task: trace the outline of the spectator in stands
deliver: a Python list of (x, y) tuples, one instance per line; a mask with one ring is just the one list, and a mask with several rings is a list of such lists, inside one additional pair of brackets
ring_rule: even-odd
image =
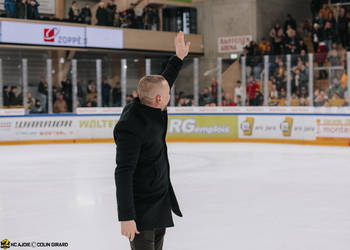
[[(319, 67), (323, 67), (324, 63), (325, 63), (327, 56), (327, 47), (325, 43), (324, 42), (320, 42), (318, 47), (316, 57), (315, 55), (316, 63), (317, 61)], [(324, 70), (320, 70), (319, 80), (320, 79), (327, 79), (327, 72)]]
[(73, 1), (72, 4), (71, 8), (69, 10), (69, 21), (74, 22), (80, 22), (81, 20), (81, 16), (80, 9), (79, 9), (77, 1)]
[(326, 21), (324, 29), (322, 32), (322, 41), (324, 41), (327, 47), (327, 49), (329, 52), (332, 48), (332, 42), (334, 39), (334, 33), (335, 33), (330, 22), (328, 21)]
[(260, 54), (263, 55), (264, 55), (266, 50), (268, 49), (269, 46), (270, 48), (270, 42), (269, 42), (264, 38), (263, 37), (260, 43), (259, 42), (259, 46)]
[(41, 103), (39, 99), (37, 99), (36, 101), (35, 99), (35, 104), (32, 109), (30, 113), (44, 113)]
[(32, 96), (32, 93), (28, 92), (27, 93), (27, 107), (29, 111), (30, 114), (35, 105), (35, 100)]
[(235, 106), (235, 102), (234, 102), (229, 94), (230, 93), (226, 93), (224, 96), (222, 104), (222, 106)]
[(304, 37), (307, 37), (312, 30), (312, 27), (307, 19), (306, 19), (303, 24), (302, 26), (303, 34)]
[(282, 53), (281, 48), (282, 43), (283, 45), (284, 33), (279, 23), (276, 23), (273, 29), (271, 30), (270, 34), (271, 40), (272, 38), (273, 53), (276, 54), (280, 54)]
[(243, 92), (244, 90), (243, 88), (240, 80), (239, 79), (236, 83), (236, 85), (234, 89), (234, 102), (237, 103), (238, 101), (238, 96), (241, 96), (245, 93)]
[(276, 106), (278, 105), (279, 93), (278, 93), (276, 84), (272, 84), (271, 87), (271, 89), (269, 95), (270, 100), (269, 101), (269, 105), (272, 106)]
[(242, 102), (241, 95), (237, 95), (236, 98), (237, 101), (235, 103), (236, 106), (242, 106)]
[(316, 23), (315, 22), (313, 26), (312, 37), (313, 49), (316, 54), (318, 47), (321, 37), (321, 35), (320, 24)]
[(56, 86), (53, 86), (52, 89), (52, 103), (55, 103), (56, 99), (57, 99), (58, 89)]
[(95, 83), (93, 80), (89, 80), (87, 87), (87, 92), (88, 94), (91, 93), (92, 87), (95, 86), (96, 88)]
[(204, 88), (202, 93), (199, 98), (199, 106), (204, 106), (215, 101), (215, 100), (210, 91), (209, 92), (209, 88)]
[(112, 90), (112, 101), (113, 107), (120, 107), (121, 105), (121, 89), (120, 84), (118, 81)]
[(92, 15), (90, 7), (89, 3), (88, 5), (87, 3), (83, 9), (82, 7), (81, 14), (81, 19), (82, 23), (89, 24), (91, 24)]
[(10, 100), (9, 90), (7, 85), (3, 86), (3, 106), (9, 106), (9, 98)]
[(19, 99), (17, 95), (17, 87), (12, 85), (11, 90), (9, 93), (9, 106), (12, 106), (23, 105), (23, 104), (19, 102)]
[(250, 76), (249, 79), (248, 83), (246, 87), (246, 96), (248, 97), (249, 101), (249, 106), (256, 106), (256, 101), (255, 99), (257, 95), (256, 90), (261, 88), (258, 82), (256, 82), (253, 76)]
[(48, 85), (46, 81), (42, 76), (40, 79), (40, 81), (38, 87), (38, 91), (40, 95), (41, 102), (42, 106), (43, 104), (44, 112), (47, 112), (47, 107), (48, 91)]
[(289, 14), (287, 16), (287, 20), (285, 21), (284, 28), (285, 33), (287, 32), (288, 28), (289, 25), (291, 28), (291, 29), (295, 30), (297, 29), (297, 25), (296, 20), (291, 16), (293, 15)]
[(136, 5), (135, 3), (131, 3), (130, 8), (129, 7), (126, 11), (126, 17), (128, 28), (136, 28), (136, 18), (135, 9)]
[(78, 77), (77, 82), (77, 96), (78, 100), (77, 100), (80, 106), (84, 106), (85, 104), (84, 95), (81, 84), (81, 81)]
[(99, 25), (106, 26), (108, 23), (108, 14), (106, 9), (105, 4), (104, 2), (99, 2), (99, 6), (96, 12), (97, 25)]
[(115, 4), (115, 0), (109, 0), (109, 2), (107, 4), (107, 9), (106, 7), (107, 13), (107, 25), (110, 26), (114, 26), (114, 23), (115, 15), (117, 11), (117, 5)]
[(303, 49), (307, 55), (308, 51), (308, 48), (306, 44), (305, 45), (304, 40), (300, 39), (298, 43), (297, 50), (298, 48), (298, 53), (300, 54)]
[(26, 0), (17, 0), (16, 4), (17, 14), (17, 18), (24, 19), (26, 18)]
[(339, 38), (339, 39), (343, 47), (346, 48), (347, 46), (349, 33), (348, 32), (348, 25), (349, 21), (346, 15), (346, 12), (344, 8), (341, 8), (340, 13), (338, 25), (339, 31), (338, 30)]
[[(328, 52), (327, 59), (333, 67), (337, 66), (341, 66), (341, 53), (339, 53), (338, 48), (336, 43), (333, 43), (332, 45), (332, 49)], [(332, 69), (331, 72), (331, 76), (333, 79), (336, 75), (336, 70)]]
[(36, 1), (38, 0), (27, 0), (27, 18), (30, 19), (40, 19), (40, 18), (38, 7), (41, 5)]
[(106, 78), (103, 78), (102, 85), (102, 106), (104, 107), (108, 107), (110, 106), (109, 102), (110, 98), (110, 94), (111, 88), (110, 84), (108, 83)]
[(89, 107), (97, 107), (97, 93), (95, 85), (91, 85), (90, 94), (89, 92), (86, 96), (86, 106)]
[(319, 0), (312, 0), (311, 3), (311, 10), (313, 17), (316, 17), (318, 15), (319, 11), (321, 8), (321, 1)]
[(62, 84), (62, 88), (61, 90), (67, 105), (69, 113), (70, 112), (72, 112), (72, 85), (70, 79), (66, 79), (66, 81), (64, 81), (60, 84)]
[(53, 107), (55, 113), (66, 113), (68, 110), (67, 102), (65, 101), (64, 96), (62, 93), (59, 93)]
[(14, 0), (5, 0), (4, 5), (7, 16), (7, 17), (16, 18), (16, 1)]
[(319, 11), (320, 15), (321, 13), (324, 19), (329, 19), (329, 15), (331, 14), (331, 10), (328, 5), (329, 4), (323, 3), (322, 6), (321, 10)]
[(217, 100), (217, 91), (218, 83), (216, 78), (214, 78), (212, 79), (211, 90), (211, 94), (214, 99)]

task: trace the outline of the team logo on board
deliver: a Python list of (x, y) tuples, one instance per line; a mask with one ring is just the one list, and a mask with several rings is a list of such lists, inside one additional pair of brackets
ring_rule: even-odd
[(251, 136), (253, 131), (254, 121), (254, 117), (247, 117), (241, 124), (241, 128), (243, 132), (243, 134), (247, 136)]
[(293, 123), (293, 118), (291, 117), (286, 117), (284, 121), (280, 124), (280, 126), (283, 136), (290, 137), (292, 133)]

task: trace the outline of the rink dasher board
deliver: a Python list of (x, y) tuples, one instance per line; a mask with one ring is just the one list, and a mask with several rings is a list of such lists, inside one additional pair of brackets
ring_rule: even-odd
[[(338, 145), (350, 145), (350, 114), (302, 113), (224, 113), (217, 112), (203, 113), (182, 113), (169, 113), (167, 141), (196, 142), (233, 142), (237, 141), (258, 142), (278, 142), (304, 144), (308, 144)], [(120, 113), (112, 113), (113, 107), (105, 114), (66, 114), (44, 115), (10, 115), (0, 116), (0, 140), (2, 145), (24, 142), (45, 142), (49, 143), (62, 142), (79, 142), (79, 140), (92, 140), (86, 142), (113, 142), (113, 129), (119, 118)]]

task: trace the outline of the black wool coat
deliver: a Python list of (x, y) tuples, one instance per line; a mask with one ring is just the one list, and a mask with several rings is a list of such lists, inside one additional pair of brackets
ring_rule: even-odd
[[(166, 139), (168, 117), (167, 111), (151, 107), (141, 104), (137, 97), (135, 101), (125, 106), (119, 120), (114, 129), (114, 138), (116, 145), (116, 160), (115, 177), (118, 217), (118, 221), (135, 220), (136, 224), (138, 230), (150, 230), (155, 228), (168, 227), (174, 227), (171, 210), (178, 216), (182, 216), (170, 179), (169, 170), (169, 164), (167, 150)], [(172, 56), (162, 74), (168, 82), (171, 88), (182, 66), (182, 60), (175, 56)]]

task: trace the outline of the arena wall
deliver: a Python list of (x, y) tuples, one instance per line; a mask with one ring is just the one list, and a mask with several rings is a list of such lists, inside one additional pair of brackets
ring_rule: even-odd
[[(208, 107), (188, 107), (184, 108), (169, 108), (169, 116), (167, 142), (229, 142), (274, 143), (318, 145), (350, 146), (350, 109), (346, 108), (276, 107)], [(113, 129), (119, 118), (122, 110), (121, 108), (80, 108), (77, 114), (37, 115), (24, 115), (20, 110), (0, 114), (0, 145), (36, 144), (55, 143), (74, 143), (113, 142)]]

